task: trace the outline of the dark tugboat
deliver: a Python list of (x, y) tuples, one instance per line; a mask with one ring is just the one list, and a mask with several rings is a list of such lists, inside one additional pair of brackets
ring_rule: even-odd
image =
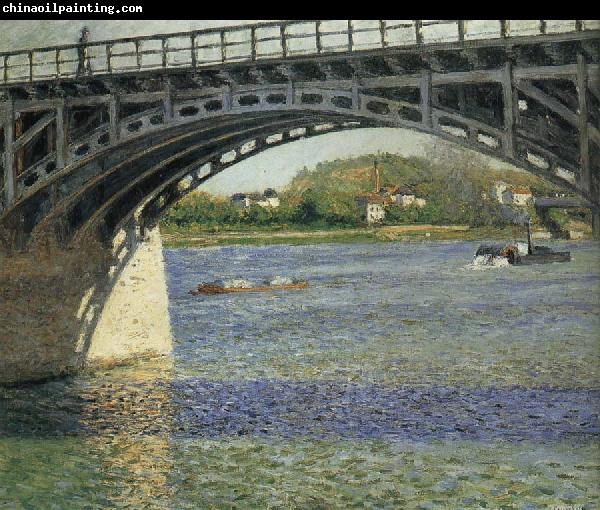
[(534, 246), (531, 239), (530, 221), (527, 221), (527, 244), (523, 243), (516, 243), (485, 245), (480, 245), (474, 257), (505, 258), (512, 265), (520, 265), (543, 264), (558, 262), (567, 262), (571, 260), (571, 255), (569, 251), (555, 251), (548, 247), (544, 246)]

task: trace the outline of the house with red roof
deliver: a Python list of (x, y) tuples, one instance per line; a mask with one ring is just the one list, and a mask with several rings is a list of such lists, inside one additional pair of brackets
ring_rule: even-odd
[(533, 196), (531, 192), (528, 188), (522, 187), (512, 187), (505, 190), (502, 194), (502, 203), (506, 204), (510, 204), (521, 207), (525, 207), (529, 205), (533, 202)]

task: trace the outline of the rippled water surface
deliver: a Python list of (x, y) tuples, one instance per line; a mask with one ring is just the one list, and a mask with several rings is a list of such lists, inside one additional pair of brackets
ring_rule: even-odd
[[(45, 384), (0, 390), (0, 508), (514, 508), (533, 509), (567, 505), (595, 508), (600, 507), (600, 315), (600, 251), (596, 243), (569, 244), (574, 256), (572, 263), (477, 270), (467, 266), (478, 243), (452, 243), (234, 247), (165, 251), (169, 288), (171, 321), (175, 338), (173, 357)], [(187, 291), (203, 281), (242, 277), (258, 282), (277, 275), (309, 279), (308, 290), (193, 297)]]

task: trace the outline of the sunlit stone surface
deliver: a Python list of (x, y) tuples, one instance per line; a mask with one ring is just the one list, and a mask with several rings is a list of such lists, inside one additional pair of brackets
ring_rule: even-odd
[(0, 383), (28, 382), (73, 373), (87, 365), (103, 365), (123, 362), (139, 356), (161, 355), (171, 353), (171, 341), (164, 267), (158, 230), (148, 231), (146, 242), (132, 237), (118, 253), (94, 243), (84, 243), (76, 249), (62, 250), (41, 245), (31, 252), (4, 258), (0, 267)]
[(102, 310), (101, 316), (94, 330), (87, 355), (87, 364), (106, 363), (111, 360), (118, 361), (144, 354), (155, 355), (169, 354), (172, 348), (168, 309), (168, 302), (161, 242), (159, 231), (155, 228), (147, 231), (147, 237), (137, 248), (118, 279)]

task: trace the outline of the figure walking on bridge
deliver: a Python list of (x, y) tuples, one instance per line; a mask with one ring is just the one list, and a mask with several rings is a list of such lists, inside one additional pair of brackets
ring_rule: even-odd
[(78, 63), (77, 76), (81, 76), (87, 73), (87, 74), (92, 75), (92, 70), (89, 58), (87, 43), (89, 42), (90, 33), (88, 28), (84, 26), (81, 31), (81, 34), (78, 42), (81, 46), (78, 47)]

